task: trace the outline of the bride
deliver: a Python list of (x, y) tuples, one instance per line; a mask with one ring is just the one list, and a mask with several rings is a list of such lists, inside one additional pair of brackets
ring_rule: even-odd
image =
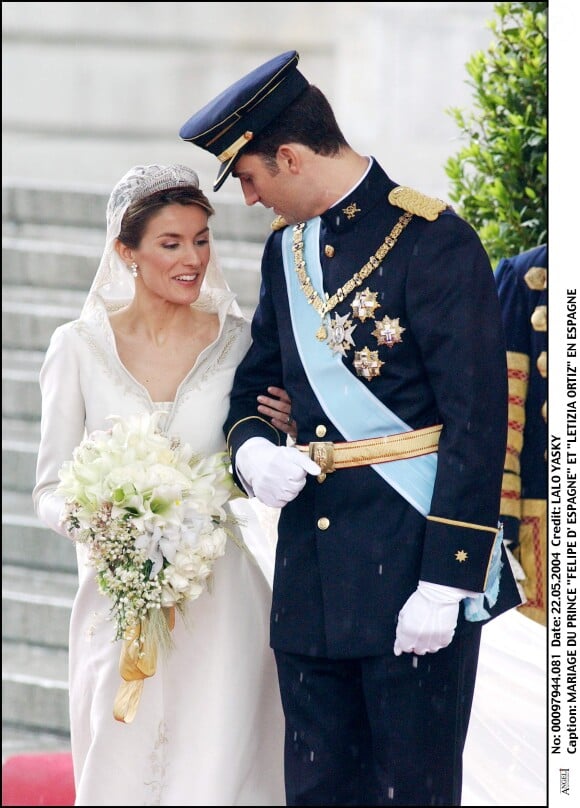
[[(225, 449), (223, 430), (234, 370), (250, 344), (250, 330), (216, 264), (208, 221), (214, 209), (199, 188), (197, 174), (188, 167), (151, 165), (132, 167), (112, 190), (107, 209), (107, 233), (104, 254), (79, 319), (55, 329), (41, 370), (42, 414), (34, 503), (39, 518), (53, 530), (67, 535), (60, 521), (64, 502), (56, 492), (60, 468), (88, 433), (111, 428), (107, 417), (164, 411), (159, 424), (165, 432), (189, 443), (196, 453), (211, 454)], [(158, 660), (156, 673), (145, 681), (137, 713), (131, 724), (114, 720), (113, 705), (121, 680), (119, 670), (120, 648), (109, 613), (110, 602), (100, 593), (83, 545), (77, 544), (79, 582), (71, 616), (69, 644), (70, 727), (77, 805), (284, 805), (283, 764), (284, 727), (273, 654), (268, 645), (270, 593), (267, 580), (251, 553), (228, 539), (226, 553), (215, 562), (212, 588), (176, 615), (172, 650)], [(246, 499), (234, 505), (243, 535), (254, 545), (260, 526)], [(279, 399), (267, 397), (276, 427), (288, 433), (290, 420), (288, 397), (278, 389)]]

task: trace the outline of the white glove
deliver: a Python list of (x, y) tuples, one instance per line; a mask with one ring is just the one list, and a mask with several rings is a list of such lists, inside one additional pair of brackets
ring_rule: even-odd
[(449, 645), (453, 638), (457, 622), (460, 601), (467, 597), (474, 596), (480, 593), (423, 581), (419, 581), (417, 589), (408, 599), (399, 613), (394, 650), (396, 656), (406, 652), (422, 655), (435, 652)]
[(264, 438), (256, 437), (245, 441), (236, 453), (236, 468), (250, 496), (255, 496), (263, 503), (271, 507), (282, 507), (297, 496), (306, 483), (307, 474), (319, 475), (322, 469), (304, 453), (293, 447), (277, 446)]

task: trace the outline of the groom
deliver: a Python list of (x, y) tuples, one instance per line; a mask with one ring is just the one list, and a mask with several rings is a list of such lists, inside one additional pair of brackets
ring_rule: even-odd
[[(393, 181), (375, 159), (358, 153), (347, 143), (326, 97), (297, 70), (298, 54), (290, 50), (266, 62), (223, 91), (183, 125), (180, 137), (216, 155), (220, 163), (216, 191), (230, 174), (239, 180), (246, 204), (260, 203), (279, 214), (263, 251), (261, 296), (253, 321), (253, 343), (236, 374), (225, 431), (238, 482), (268, 505), (281, 507), (271, 618), (271, 644), (275, 652), (286, 723), (285, 756), (286, 793), (288, 805), (460, 805), (462, 754), (469, 720), (483, 623), (521, 601), (503, 547), (498, 518), (507, 425), (507, 373), (500, 311), (491, 265), (476, 233), (444, 203)], [(255, 414), (256, 395), (273, 380), (289, 392), (299, 431), (296, 448), (284, 445), (285, 436)]]

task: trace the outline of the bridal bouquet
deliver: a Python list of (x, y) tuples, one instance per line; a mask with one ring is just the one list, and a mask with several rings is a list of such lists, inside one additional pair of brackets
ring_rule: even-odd
[(111, 599), (111, 610), (116, 622), (116, 638), (124, 641), (120, 669), (126, 684), (121, 686), (114, 709), (115, 718), (127, 722), (134, 718), (144, 678), (155, 673), (158, 646), (169, 648), (176, 608), (183, 608), (186, 601), (195, 600), (210, 586), (213, 564), (224, 552), (235, 520), (224, 511), (224, 505), (237, 491), (229, 470), (229, 458), (225, 452), (203, 457), (195, 455), (189, 446), (160, 432), (157, 423), (160, 413), (132, 415), (127, 421), (112, 415), (112, 430), (92, 432), (75, 450), (72, 460), (64, 463), (59, 473), (58, 492), (66, 498), (62, 521), (72, 539), (86, 545), (100, 591)]

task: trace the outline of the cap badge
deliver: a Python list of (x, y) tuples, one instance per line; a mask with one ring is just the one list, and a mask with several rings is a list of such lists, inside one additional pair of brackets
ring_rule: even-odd
[(238, 138), (226, 149), (217, 155), (217, 159), (222, 163), (226, 162), (236, 156), (242, 147), (246, 145), (253, 137), (253, 132), (249, 131), (246, 131)]

